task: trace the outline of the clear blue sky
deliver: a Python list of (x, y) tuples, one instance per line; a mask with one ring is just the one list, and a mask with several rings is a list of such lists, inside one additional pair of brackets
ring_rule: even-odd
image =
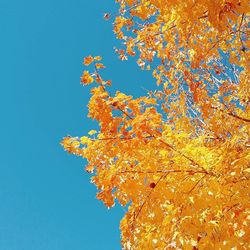
[(82, 70), (82, 58), (90, 54), (102, 55), (107, 66), (106, 74), (113, 80), (114, 89), (119, 89), (135, 96), (145, 93), (141, 87), (151, 83), (150, 73), (141, 71), (136, 65), (134, 60), (130, 60), (126, 63), (119, 61), (113, 51), (113, 46), (120, 44), (113, 35), (111, 23), (103, 21), (103, 12), (114, 11), (116, 7), (114, 1), (60, 0), (45, 0), (41, 1), (27, 0), (0, 0), (0, 64), (1, 90), (0, 94), (1, 134), (0, 150), (1, 154), (0, 172), (0, 250), (87, 250), (102, 249), (112, 250), (120, 249), (120, 243), (119, 222), (124, 212), (118, 205), (110, 210), (106, 209), (102, 203), (95, 198), (96, 189), (89, 181), (90, 176), (83, 171), (86, 161), (64, 152), (59, 143), (62, 137), (68, 134), (73, 135), (84, 135), (92, 128), (97, 126), (87, 118), (88, 89), (81, 86), (79, 81)]

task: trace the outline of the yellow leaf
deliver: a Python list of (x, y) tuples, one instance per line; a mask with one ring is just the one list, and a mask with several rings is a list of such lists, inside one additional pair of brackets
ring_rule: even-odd
[(95, 130), (91, 130), (87, 133), (90, 135), (93, 135), (97, 133), (97, 131)]
[(96, 61), (101, 61), (102, 59), (102, 57), (100, 56), (95, 56), (94, 59)]
[(88, 71), (84, 71), (84, 72), (81, 78), (81, 83), (84, 83), (82, 84), (87, 85), (93, 82), (94, 80), (94, 78), (90, 75)]
[(96, 63), (95, 65), (97, 69), (104, 68), (106, 67), (101, 63)]
[(88, 137), (84, 136), (80, 138), (81, 143), (83, 144), (87, 144), (90, 140)]

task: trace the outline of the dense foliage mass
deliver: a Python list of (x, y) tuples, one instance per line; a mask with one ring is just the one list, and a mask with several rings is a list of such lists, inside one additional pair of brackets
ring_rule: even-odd
[(250, 33), (249, 0), (117, 0), (119, 12), (116, 16), (105, 14), (105, 19), (114, 19), (114, 31), (122, 45), (116, 52), (121, 60), (126, 60), (130, 56), (136, 56), (138, 65), (144, 70), (151, 70), (158, 86), (156, 91), (150, 91), (148, 95), (136, 98), (117, 91), (113, 97), (109, 92), (111, 81), (103, 79), (100, 71), (105, 67), (101, 62), (102, 58), (89, 56), (84, 59), (84, 64), (92, 69), (84, 71), (81, 81), (83, 85), (93, 84), (91, 91), (92, 96), (88, 104), (89, 117), (99, 122), (100, 132), (91, 130), (88, 137), (65, 137), (61, 143), (68, 152), (86, 158), (88, 162), (87, 171), (93, 173), (92, 181), (100, 191), (96, 196), (110, 208), (117, 202), (126, 207), (127, 212), (121, 222), (122, 248), (127, 249), (250, 249), (250, 204), (249, 200), (250, 154), (250, 132), (249, 37)]

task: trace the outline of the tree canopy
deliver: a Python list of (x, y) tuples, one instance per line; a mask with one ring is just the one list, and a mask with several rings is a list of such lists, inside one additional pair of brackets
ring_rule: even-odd
[(100, 56), (88, 56), (84, 58), (85, 69), (81, 78), (82, 85), (91, 85), (91, 96), (88, 106), (90, 118), (96, 120), (99, 125), (99, 131), (91, 130), (88, 136), (66, 136), (61, 143), (68, 152), (87, 159), (88, 163), (85, 171), (93, 173), (91, 180), (98, 188), (97, 198), (103, 201), (108, 208), (118, 203), (128, 209), (120, 224), (122, 248), (127, 249), (250, 249), (250, 203), (249, 199), (250, 155), (250, 116), (249, 53), (250, 41), (249, 2), (245, 0), (115, 0), (119, 5), (119, 12), (115, 15), (105, 13), (104, 18), (113, 21), (113, 29), (122, 46), (115, 51), (121, 60), (126, 60), (130, 57), (136, 57), (138, 66), (143, 70), (151, 70), (157, 86), (156, 91), (150, 91), (144, 96), (137, 98), (118, 91), (112, 96), (109, 90), (112, 86), (111, 81), (103, 78), (102, 71), (105, 67)]

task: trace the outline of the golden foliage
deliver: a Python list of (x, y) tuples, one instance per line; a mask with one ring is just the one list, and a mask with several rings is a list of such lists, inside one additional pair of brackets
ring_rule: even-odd
[[(248, 0), (199, 0), (195, 1), (163, 0), (116, 0), (120, 3), (119, 15), (115, 17), (114, 31), (118, 39), (122, 39), (126, 47), (115, 50), (121, 60), (127, 60), (129, 56), (137, 56), (137, 63), (143, 69), (151, 70), (158, 86), (158, 91), (151, 91), (145, 96), (134, 98), (118, 91), (113, 97), (107, 89), (112, 83), (103, 79), (99, 71), (106, 67), (100, 62), (103, 58), (89, 56), (84, 59), (84, 64), (93, 66), (93, 74), (85, 70), (82, 77), (82, 84), (96, 83), (91, 90), (92, 95), (88, 105), (90, 118), (98, 120), (100, 131), (91, 130), (88, 137), (65, 137), (61, 143), (68, 152), (88, 159), (87, 172), (93, 173), (92, 180), (99, 190), (97, 198), (103, 201), (107, 207), (112, 207), (116, 202), (127, 208), (127, 212), (121, 222), (122, 248), (128, 249), (250, 249), (250, 204), (249, 200), (250, 154), (250, 96), (249, 73), (249, 5)], [(106, 13), (104, 19), (110, 19), (111, 15)]]

